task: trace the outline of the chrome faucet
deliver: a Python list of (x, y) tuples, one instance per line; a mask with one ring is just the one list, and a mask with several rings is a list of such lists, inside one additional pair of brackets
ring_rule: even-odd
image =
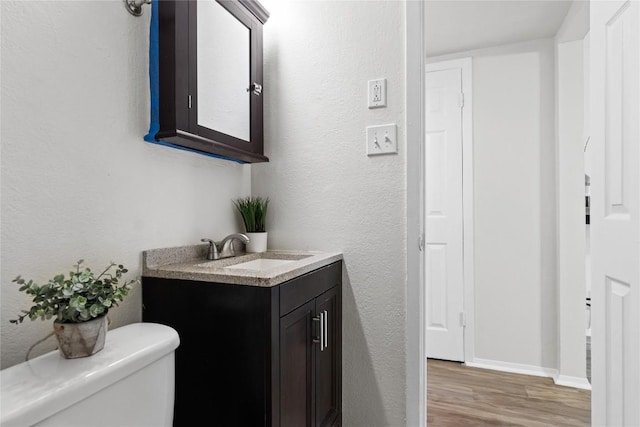
[(246, 244), (250, 241), (249, 237), (241, 233), (234, 233), (227, 236), (221, 241), (217, 243), (210, 239), (201, 239), (202, 242), (210, 243), (207, 255), (207, 260), (216, 260), (235, 256), (235, 252), (232, 241), (236, 239)]

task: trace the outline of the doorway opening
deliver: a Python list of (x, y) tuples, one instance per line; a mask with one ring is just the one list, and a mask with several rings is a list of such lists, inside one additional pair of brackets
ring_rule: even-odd
[(424, 150), (425, 226), (424, 260), (425, 266), (425, 306), (427, 358), (461, 361), (473, 359), (474, 331), (473, 250), (473, 137), (472, 58), (463, 58), (453, 60), (427, 63), (425, 78), (425, 146)]
[[(424, 271), (425, 297), (424, 320), (426, 357), (462, 361), (468, 366), (550, 378), (557, 383), (581, 389), (590, 388), (587, 380), (586, 315), (585, 248), (578, 252), (582, 280), (580, 290), (560, 288), (562, 248), (556, 243), (562, 223), (556, 216), (561, 206), (558, 200), (562, 171), (556, 170), (557, 146), (561, 138), (555, 126), (567, 117), (558, 116), (558, 45), (572, 38), (582, 43), (577, 30), (566, 30), (577, 20), (588, 23), (577, 6), (570, 11), (571, 2), (539, 2), (540, 9), (532, 13), (533, 2), (466, 2), (462, 3), (431, 1), (425, 3), (426, 59), (424, 89), (424, 253)], [(466, 105), (473, 106), (469, 140), (474, 142), (468, 151), (463, 146), (459, 155), (447, 142), (457, 136), (456, 131), (445, 130), (443, 110), (447, 104), (439, 98), (447, 79), (455, 83), (456, 75), (451, 64), (466, 60), (473, 70), (473, 94), (464, 92), (460, 115), (464, 117)], [(531, 27), (544, 32), (532, 37), (516, 34), (520, 28), (489, 41), (480, 39), (502, 26), (501, 21), (526, 24), (523, 15), (532, 16)], [(581, 209), (584, 221), (584, 167), (580, 166), (571, 185), (579, 178), (579, 202), (574, 211)], [(446, 155), (455, 155), (463, 167), (470, 167), (469, 184), (457, 184), (468, 176), (454, 172), (457, 164)], [(448, 339), (438, 336), (453, 336), (462, 342), (462, 355)], [(452, 215), (450, 198), (460, 201), (459, 217)], [(581, 360), (582, 368), (575, 373), (568, 368), (574, 360)], [(574, 222), (572, 228), (578, 228), (585, 240), (585, 224)], [(580, 113), (570, 120), (583, 120), (584, 105), (579, 104)], [(471, 284), (471, 298), (465, 298), (467, 279)], [(570, 329), (561, 329), (571, 317), (576, 318)], [(462, 308), (454, 301), (462, 294)], [(467, 236), (467, 216), (472, 226)], [(462, 327), (462, 334), (456, 332), (452, 326)], [(580, 92), (584, 77), (580, 68)], [(467, 237), (471, 238), (469, 248), (465, 245)], [(461, 248), (454, 246), (463, 239)]]

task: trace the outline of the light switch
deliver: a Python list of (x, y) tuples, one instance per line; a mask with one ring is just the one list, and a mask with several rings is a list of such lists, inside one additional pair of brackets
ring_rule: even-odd
[(373, 108), (386, 107), (386, 79), (382, 78), (383, 79), (369, 80), (368, 83), (368, 107)]
[(387, 124), (389, 125), (370, 126), (366, 128), (367, 155), (370, 156), (384, 154), (393, 154), (397, 153), (397, 129), (395, 124)]

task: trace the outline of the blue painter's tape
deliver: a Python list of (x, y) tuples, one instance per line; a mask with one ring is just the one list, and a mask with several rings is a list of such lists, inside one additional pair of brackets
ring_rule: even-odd
[(143, 138), (149, 142), (157, 142), (155, 136), (159, 130), (159, 42), (159, 37), (158, 6), (158, 0), (152, 1), (152, 14), (150, 26), (149, 62), (149, 73), (151, 100), (151, 112), (149, 133)]
[(152, 12), (150, 27), (149, 62), (149, 72), (151, 103), (151, 112), (149, 133), (144, 136), (144, 140), (148, 142), (178, 149), (216, 158), (233, 161), (242, 164), (246, 162), (235, 159), (191, 149), (166, 142), (158, 140), (155, 137), (160, 128), (159, 121), (159, 114), (160, 104), (159, 99), (160, 95), (159, 90), (159, 35), (158, 0), (153, 0), (151, 8)]

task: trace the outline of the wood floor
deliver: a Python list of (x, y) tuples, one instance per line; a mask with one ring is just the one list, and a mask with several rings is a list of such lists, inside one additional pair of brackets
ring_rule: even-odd
[(428, 359), (428, 403), (427, 414), (429, 427), (515, 426), (590, 426), (590, 392), (567, 387), (556, 386), (550, 378), (528, 376), (467, 367), (459, 363)]

